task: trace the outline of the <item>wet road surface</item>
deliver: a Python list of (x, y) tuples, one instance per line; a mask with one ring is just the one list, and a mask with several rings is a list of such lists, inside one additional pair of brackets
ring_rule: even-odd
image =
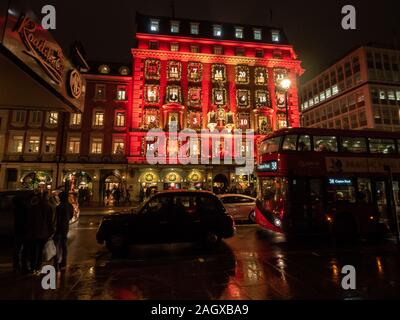
[[(344, 246), (339, 246), (318, 241), (288, 245), (281, 236), (273, 235), (261, 230), (255, 225), (238, 225), (238, 234), (233, 238), (224, 241), (219, 249), (207, 250), (198, 245), (189, 244), (171, 245), (132, 246), (128, 257), (123, 259), (113, 258), (105, 247), (96, 243), (95, 236), (101, 216), (82, 216), (80, 221), (72, 226), (69, 237), (69, 257), (67, 269), (57, 279), (57, 290), (42, 290), (40, 276), (13, 274), (9, 250), (0, 248), (0, 299), (138, 299), (227, 299), (231, 300), (244, 299), (266, 300), (271, 299), (400, 299), (400, 251), (395, 244), (389, 241), (382, 244), (370, 244), (362, 243)], [(342, 290), (341, 285), (342, 275), (341, 270), (344, 265), (353, 265), (356, 269), (357, 290)]]

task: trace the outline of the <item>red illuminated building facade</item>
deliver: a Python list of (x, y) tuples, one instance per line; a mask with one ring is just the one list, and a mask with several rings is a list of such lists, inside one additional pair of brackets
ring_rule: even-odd
[[(244, 189), (254, 182), (250, 176), (235, 175), (235, 165), (177, 165), (169, 164), (153, 167), (146, 164), (145, 154), (148, 148), (153, 147), (144, 139), (148, 129), (157, 128), (168, 130), (174, 123), (178, 130), (191, 129), (198, 132), (202, 129), (218, 130), (253, 129), (257, 138), (287, 125), (285, 93), (280, 87), (280, 81), (284, 78), (290, 78), (292, 85), (288, 93), (288, 114), (289, 124), (294, 127), (299, 126), (298, 98), (297, 93), (297, 78), (303, 71), (292, 46), (288, 44), (283, 30), (274, 28), (255, 26), (137, 15), (136, 47), (132, 49), (133, 63), (133, 88), (131, 129), (129, 135), (130, 144), (129, 165), (134, 169), (136, 181), (143, 186), (153, 185), (162, 188), (200, 187), (208, 189), (217, 189), (235, 186), (239, 189)], [(167, 159), (169, 150), (167, 146)]]
[[(293, 48), (288, 42), (282, 29), (258, 26), (147, 16), (137, 14), (136, 43), (132, 51), (132, 64), (96, 63), (86, 73), (82, 71), (87, 82), (85, 108), (82, 114), (60, 114), (55, 152), (49, 156), (46, 147), (46, 133), (49, 129), (44, 122), (40, 127), (31, 128), (29, 122), (31, 118), (30, 111), (26, 111), (25, 122), (16, 129), (21, 146), (9, 147), (14, 141), (10, 136), (6, 137), (5, 159), (7, 169), (16, 169), (16, 188), (27, 172), (47, 172), (53, 185), (67, 184), (68, 188), (89, 187), (94, 201), (103, 200), (107, 190), (116, 186), (123, 191), (130, 190), (131, 199), (137, 199), (143, 190), (150, 188), (161, 190), (175, 188), (226, 190), (232, 187), (242, 190), (254, 187), (255, 181), (252, 175), (236, 175), (237, 164), (193, 164), (183, 165), (170, 160), (170, 155), (180, 145), (172, 145), (168, 139), (165, 155), (165, 164), (149, 165), (145, 154), (154, 147), (146, 138), (148, 131), (156, 128), (166, 131), (174, 127), (178, 132), (187, 128), (198, 134), (199, 144), (195, 149), (200, 158), (200, 131), (207, 129), (214, 133), (225, 129), (231, 133), (233, 129), (254, 130), (256, 145), (259, 138), (272, 131), (286, 126), (297, 127), (300, 121), (298, 108), (297, 79), (304, 72)], [(30, 143), (31, 129), (36, 132), (35, 138), (40, 136), (39, 149), (29, 163), (24, 160)], [(280, 86), (283, 79), (291, 79), (291, 86), (286, 91)], [(34, 160), (44, 155), (50, 157), (47, 162)], [(13, 126), (14, 116), (9, 114), (9, 130)], [(5, 172), (2, 178), (5, 185), (10, 186)]]

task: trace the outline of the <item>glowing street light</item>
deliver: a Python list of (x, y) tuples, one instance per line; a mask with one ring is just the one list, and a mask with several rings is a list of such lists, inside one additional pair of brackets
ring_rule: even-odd
[(285, 100), (286, 118), (286, 124), (289, 129), (291, 127), (289, 123), (288, 108), (288, 92), (291, 86), (291, 80), (287, 78), (285, 78), (281, 80), (280, 84), (281, 88), (285, 91)]

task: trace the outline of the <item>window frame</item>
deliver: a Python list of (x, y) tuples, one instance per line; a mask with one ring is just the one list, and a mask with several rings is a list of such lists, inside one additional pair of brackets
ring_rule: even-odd
[[(151, 32), (158, 33), (160, 30), (160, 20), (158, 19), (150, 19), (149, 27), (149, 31)], [(155, 27), (153, 31), (153, 26)]]
[[(214, 24), (213, 27), (213, 36), (219, 38), (221, 38), (223, 34), (223, 32), (222, 25), (218, 24)], [(219, 30), (219, 35), (218, 33)]]
[[(262, 39), (262, 29), (258, 28), (254, 28), (253, 31), (253, 39), (259, 41), (263, 40)], [(256, 36), (256, 34), (259, 34), (259, 37)]]
[[(76, 135), (69, 135), (67, 139), (66, 152), (67, 154), (74, 155), (80, 154), (81, 150), (81, 137), (80, 133), (79, 135), (74, 134)], [(71, 153), (70, 149), (70, 145), (72, 141), (70, 140), (74, 139), (74, 142), (78, 142), (78, 148), (77, 152), (72, 151)], [(75, 148), (75, 145), (74, 146)]]

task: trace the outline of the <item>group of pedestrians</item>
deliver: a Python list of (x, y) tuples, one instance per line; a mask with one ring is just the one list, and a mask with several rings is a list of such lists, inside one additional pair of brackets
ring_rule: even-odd
[(56, 248), (56, 253), (52, 262), (58, 272), (66, 266), (67, 252), (67, 237), (69, 230), (69, 223), (73, 216), (74, 210), (66, 192), (61, 192), (58, 196), (58, 200), (48, 192), (44, 192), (35, 192), (26, 196), (16, 196), (14, 199), (14, 219), (15, 241), (13, 265), (15, 271), (19, 271), (26, 273), (40, 274), (43, 261), (43, 252), (47, 242), (53, 240)]
[(113, 189), (106, 189), (104, 202), (106, 206), (112, 205), (115, 206), (120, 206), (121, 204), (121, 199), (124, 204), (126, 204), (130, 205), (131, 199), (130, 200), (131, 195), (128, 189), (127, 191), (127, 188), (124, 192), (120, 190), (120, 188), (114, 185)]

